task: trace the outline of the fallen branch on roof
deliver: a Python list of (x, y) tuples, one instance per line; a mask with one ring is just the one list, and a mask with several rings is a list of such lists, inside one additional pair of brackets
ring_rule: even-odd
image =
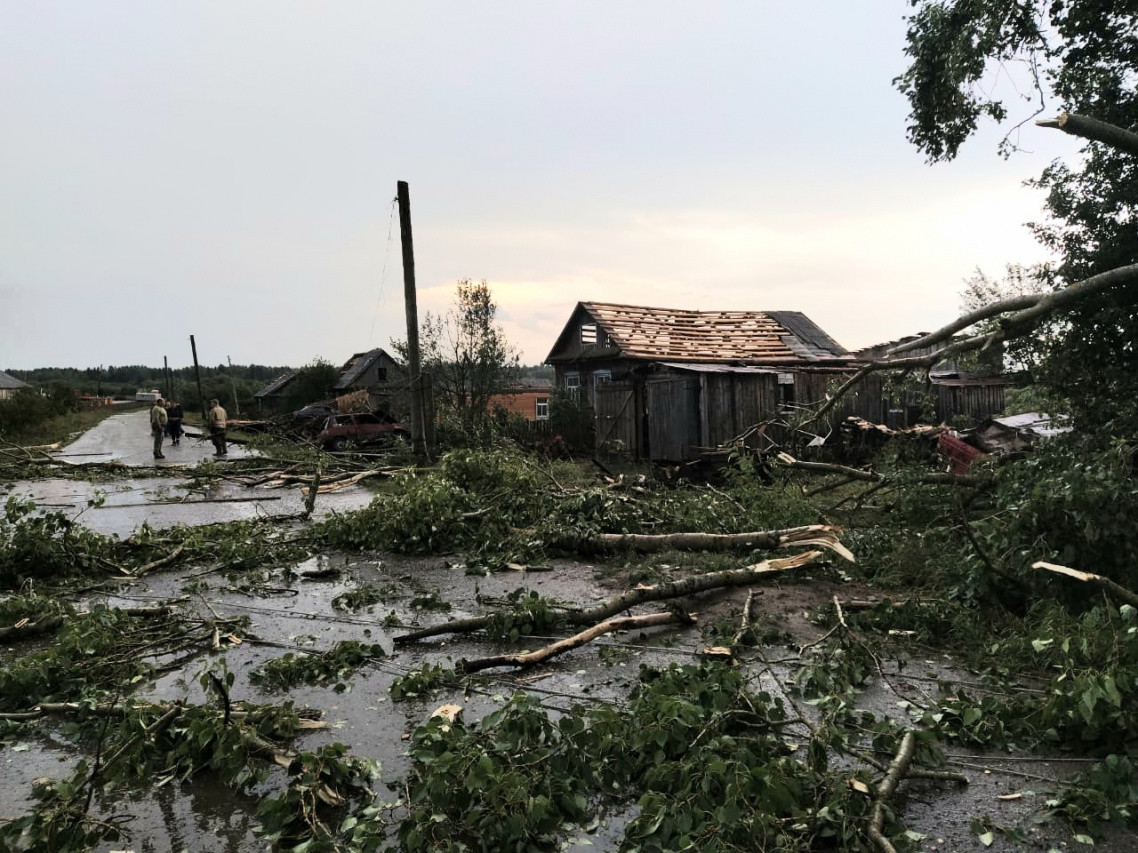
[(1032, 568), (1041, 569), (1073, 578), (1085, 582), (1097, 585), (1114, 598), (1138, 608), (1138, 594), (1124, 587), (1107, 577), (1070, 568), (1065, 566), (1040, 561), (1033, 564)]
[(672, 549), (677, 550), (727, 551), (769, 549), (800, 545), (807, 545), (827, 548), (850, 562), (855, 562), (853, 555), (842, 545), (837, 536), (841, 529), (828, 525), (807, 525), (779, 530), (723, 534), (688, 532), (665, 534), (599, 534), (583, 538), (570, 538), (550, 544), (586, 551), (604, 551), (633, 550), (641, 552), (655, 552)]
[[(568, 610), (561, 621), (567, 625), (593, 625), (638, 605), (690, 595), (713, 589), (758, 583), (766, 576), (816, 564), (824, 555), (819, 551), (808, 551), (788, 558), (768, 560), (738, 569), (711, 573), (655, 586), (639, 586), (588, 610)], [(439, 625), (422, 628), (394, 638), (394, 643), (403, 644), (431, 637), (454, 633), (470, 633), (488, 628), (499, 618), (495, 614), (452, 621)]]
[(675, 623), (692, 624), (695, 616), (670, 612), (635, 616), (619, 617), (608, 619), (570, 637), (560, 640), (535, 651), (526, 653), (498, 655), (469, 661), (460, 660), (456, 666), (458, 672), (467, 674), (504, 666), (530, 667), (581, 646), (604, 634)]

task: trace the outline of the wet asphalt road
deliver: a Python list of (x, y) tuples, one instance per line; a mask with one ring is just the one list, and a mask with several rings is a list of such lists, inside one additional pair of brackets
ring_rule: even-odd
[[(113, 416), (103, 421), (85, 433), (78, 439), (55, 454), (56, 458), (72, 463), (117, 461), (129, 466), (157, 466), (164, 467), (193, 465), (205, 459), (213, 459), (214, 447), (208, 439), (183, 436), (178, 446), (172, 446), (168, 436), (163, 441), (164, 459), (153, 459), (153, 440), (149, 424), (149, 410), (141, 410)], [(227, 459), (240, 459), (248, 455), (243, 448), (230, 444)]]

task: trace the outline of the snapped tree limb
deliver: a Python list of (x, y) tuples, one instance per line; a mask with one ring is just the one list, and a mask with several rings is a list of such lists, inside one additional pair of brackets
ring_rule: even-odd
[[(851, 480), (875, 483), (883, 483), (895, 478), (888, 478), (876, 472), (832, 463), (810, 462), (799, 460), (787, 453), (781, 451), (776, 458), (779, 463), (785, 467), (823, 474), (841, 474)], [(918, 479), (920, 483), (973, 486), (984, 486), (991, 482), (990, 478), (976, 475), (962, 475), (940, 472), (933, 472), (921, 475)]]
[(1032, 564), (1032, 568), (1042, 569), (1096, 585), (1115, 598), (1138, 608), (1138, 594), (1120, 585), (1111, 579), (1100, 575), (1081, 571), (1068, 567), (1041, 561)]
[(1063, 112), (1057, 118), (1036, 120), (1036, 126), (1059, 129), (1066, 133), (1104, 144), (1129, 154), (1138, 155), (1138, 134), (1117, 126), (1083, 115)]
[(883, 834), (886, 805), (895, 792), (900, 781), (906, 776), (915, 750), (916, 736), (915, 731), (909, 730), (903, 736), (896, 755), (890, 764), (882, 783), (878, 786), (877, 795), (875, 799), (868, 831), (869, 836), (883, 853), (896, 853), (896, 849)]
[[(566, 612), (562, 623), (569, 625), (593, 625), (640, 604), (680, 597), (718, 588), (754, 584), (766, 576), (817, 563), (823, 556), (821, 551), (812, 550), (788, 558), (768, 560), (738, 569), (711, 573), (656, 586), (639, 586), (588, 610)], [(495, 614), (458, 620), (419, 629), (394, 638), (395, 644), (404, 644), (431, 637), (454, 633), (470, 633), (491, 627), (497, 618)]]
[(695, 532), (686, 532), (666, 534), (598, 534), (589, 538), (571, 540), (579, 549), (603, 551), (608, 550), (633, 550), (641, 552), (656, 552), (669, 549), (719, 551), (770, 549), (799, 545), (810, 545), (827, 548), (850, 562), (855, 562), (853, 554), (841, 544), (836, 535), (841, 529), (828, 525), (806, 525), (782, 530), (748, 532), (733, 534), (718, 534)]
[(606, 620), (572, 636), (527, 653), (498, 655), (469, 661), (462, 660), (455, 666), (458, 672), (469, 674), (487, 669), (506, 666), (529, 667), (581, 646), (604, 634), (674, 623), (692, 623), (695, 617), (671, 612), (644, 615), (612, 618)]

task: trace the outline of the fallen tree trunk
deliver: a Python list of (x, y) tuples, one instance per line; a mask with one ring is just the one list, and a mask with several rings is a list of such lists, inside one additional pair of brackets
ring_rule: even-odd
[(1120, 585), (1111, 579), (1103, 576), (1078, 570), (1060, 565), (1040, 561), (1033, 564), (1032, 568), (1042, 569), (1096, 585), (1115, 598), (1138, 608), (1138, 594)]
[(677, 550), (731, 551), (738, 550), (772, 549), (794, 545), (812, 545), (829, 549), (851, 562), (855, 561), (853, 555), (843, 546), (835, 534), (841, 529), (828, 525), (808, 525), (781, 530), (748, 532), (734, 534), (718, 534), (695, 532), (686, 532), (666, 534), (599, 534), (583, 539), (573, 540), (578, 547), (600, 551), (613, 550), (633, 550), (646, 553), (672, 549)]
[(614, 632), (674, 623), (692, 623), (695, 617), (669, 612), (636, 616), (612, 618), (591, 627), (579, 633), (528, 653), (498, 655), (469, 661), (461, 660), (456, 664), (456, 671), (467, 674), (502, 666), (529, 667), (586, 644), (597, 637)]
[[(623, 611), (641, 604), (695, 594), (712, 589), (756, 583), (765, 576), (815, 564), (824, 556), (821, 551), (807, 551), (789, 558), (768, 560), (738, 569), (712, 573), (656, 586), (640, 586), (589, 610), (567, 612), (561, 622), (570, 625), (589, 625), (603, 621)], [(394, 638), (395, 644), (404, 644), (434, 636), (455, 633), (469, 633), (490, 627), (498, 618), (495, 614), (452, 621), (444, 624), (422, 628)]]
[[(777, 461), (784, 467), (816, 473), (827, 474), (840, 474), (852, 480), (874, 483), (885, 483), (897, 478), (888, 478), (877, 472), (831, 463), (801, 461), (783, 451), (776, 455)], [(985, 486), (991, 483), (991, 478), (975, 475), (963, 475), (941, 472), (931, 472), (918, 477), (918, 482), (929, 484), (937, 484), (971, 486)]]

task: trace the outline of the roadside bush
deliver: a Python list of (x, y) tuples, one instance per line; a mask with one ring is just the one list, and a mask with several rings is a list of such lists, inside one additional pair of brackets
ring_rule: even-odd
[(46, 394), (42, 394), (38, 389), (28, 388), (20, 389), (11, 397), (0, 401), (0, 435), (10, 441), (18, 442), (27, 436), (33, 435), (40, 425), (52, 418), (63, 416), (79, 411), (78, 398), (72, 389), (64, 385), (57, 383), (52, 385)]

